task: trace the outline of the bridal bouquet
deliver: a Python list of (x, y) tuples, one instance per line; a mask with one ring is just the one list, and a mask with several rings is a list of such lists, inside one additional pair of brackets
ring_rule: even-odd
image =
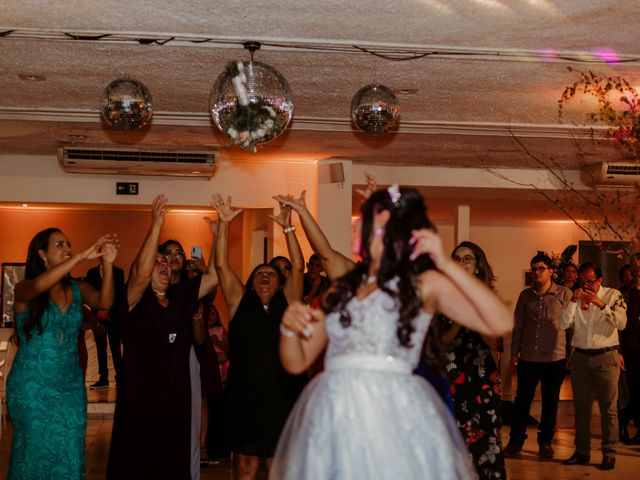
[(272, 107), (266, 104), (262, 98), (256, 97), (251, 103), (247, 88), (247, 80), (242, 62), (230, 62), (226, 69), (230, 77), (235, 91), (238, 97), (238, 107), (227, 133), (235, 144), (246, 150), (250, 150), (256, 153), (256, 145), (269, 139), (275, 124), (276, 112)]

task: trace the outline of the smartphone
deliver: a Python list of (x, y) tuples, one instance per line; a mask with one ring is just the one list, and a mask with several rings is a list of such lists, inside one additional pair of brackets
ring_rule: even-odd
[(202, 256), (202, 247), (198, 246), (192, 246), (191, 251), (191, 258), (201, 258)]

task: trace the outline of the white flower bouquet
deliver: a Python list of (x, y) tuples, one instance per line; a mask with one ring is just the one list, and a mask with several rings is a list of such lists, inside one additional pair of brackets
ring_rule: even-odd
[(275, 110), (264, 102), (263, 98), (255, 97), (251, 102), (247, 87), (247, 80), (242, 62), (230, 62), (227, 67), (227, 71), (230, 76), (235, 91), (238, 97), (238, 106), (236, 114), (231, 122), (231, 126), (227, 129), (227, 133), (235, 144), (246, 150), (257, 151), (256, 145), (270, 139), (277, 115)]

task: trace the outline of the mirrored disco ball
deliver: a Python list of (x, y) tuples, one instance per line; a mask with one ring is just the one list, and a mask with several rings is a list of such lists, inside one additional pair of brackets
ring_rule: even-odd
[(352, 120), (356, 126), (366, 133), (375, 134), (381, 134), (386, 132), (397, 125), (399, 120), (400, 112), (398, 99), (394, 94), (391, 89), (383, 85), (375, 84), (370, 84), (360, 89), (353, 97), (351, 105), (351, 114)]
[[(284, 132), (291, 120), (294, 108), (290, 87), (285, 77), (277, 70), (269, 65), (259, 62), (252, 61), (244, 63), (244, 72), (247, 78), (247, 87), (250, 104), (262, 103), (272, 108), (276, 114), (272, 126), (266, 129), (266, 134), (253, 143), (262, 144), (274, 139)], [(232, 76), (225, 70), (217, 79), (212, 89), (210, 97), (210, 111), (214, 122), (221, 131), (231, 138), (229, 131), (238, 112), (238, 98), (231, 81)]]
[(124, 130), (133, 130), (141, 127), (149, 122), (153, 114), (152, 105), (152, 97), (147, 87), (142, 83), (136, 80), (124, 78), (113, 81), (106, 87), (102, 103), (102, 114), (107, 123), (117, 129)]

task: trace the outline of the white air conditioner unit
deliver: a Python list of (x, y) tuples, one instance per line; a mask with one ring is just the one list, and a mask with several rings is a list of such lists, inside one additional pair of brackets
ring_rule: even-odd
[(144, 175), (169, 176), (213, 177), (219, 152), (213, 150), (207, 151), (174, 150), (168, 149), (135, 149), (80, 147), (63, 146), (58, 149), (58, 161), (63, 171), (71, 173), (107, 174)]
[(585, 185), (594, 186), (600, 185), (623, 186), (630, 186), (640, 182), (640, 163), (630, 162), (599, 162), (601, 163), (592, 164), (581, 168), (581, 179)]

